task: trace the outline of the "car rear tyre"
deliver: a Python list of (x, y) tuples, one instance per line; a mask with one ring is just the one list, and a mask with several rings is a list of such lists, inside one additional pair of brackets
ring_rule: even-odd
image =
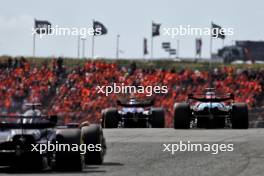
[(111, 108), (104, 110), (105, 111), (101, 114), (103, 115), (102, 120), (102, 124), (103, 128), (117, 128), (118, 126), (118, 124), (119, 120), (118, 115), (119, 117), (118, 112), (116, 108)]
[(88, 146), (94, 146), (94, 151), (86, 151), (85, 158), (85, 163), (88, 164), (92, 164), (99, 165), (103, 163), (103, 161), (106, 150), (105, 138), (104, 138), (102, 129), (99, 125), (93, 124), (91, 124), (91, 125), (83, 127), (82, 130), (82, 132), (83, 140), (87, 147)]
[(151, 110), (152, 114), (151, 119), (151, 124), (152, 128), (164, 128), (165, 126), (165, 112), (163, 108), (152, 108)]
[(174, 128), (177, 129), (189, 129), (190, 127), (190, 107), (188, 103), (175, 103), (174, 106)]
[(231, 117), (232, 127), (234, 129), (248, 129), (249, 124), (248, 123), (248, 108), (246, 103), (235, 103), (234, 105), (233, 103), (232, 110), (232, 119)]

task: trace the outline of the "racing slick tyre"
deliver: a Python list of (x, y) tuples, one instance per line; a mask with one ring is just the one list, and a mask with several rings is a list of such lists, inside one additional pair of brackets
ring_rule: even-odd
[(96, 124), (91, 124), (91, 125), (83, 127), (81, 131), (82, 131), (82, 136), (83, 140), (87, 147), (91, 146), (91, 150), (93, 150), (94, 151), (89, 151), (87, 150), (85, 154), (85, 163), (88, 164), (92, 164), (99, 165), (103, 163), (104, 156), (106, 152), (106, 145), (105, 140), (101, 126)]
[(235, 103), (234, 105), (233, 103), (232, 110), (232, 118), (231, 116), (232, 128), (235, 129), (248, 129), (249, 124), (248, 123), (248, 108), (246, 103)]
[(102, 120), (102, 124), (103, 128), (117, 128), (118, 126), (119, 121), (119, 117), (117, 116), (119, 116), (118, 112), (116, 108), (110, 108), (105, 110), (104, 110), (102, 114), (103, 115)]
[(164, 128), (165, 126), (165, 112), (163, 108), (151, 108), (152, 115), (151, 118), (151, 124), (152, 128)]
[[(73, 129), (61, 129), (57, 131), (56, 136), (56, 143), (57, 145), (66, 146), (66, 145), (70, 147), (61, 147), (59, 148), (64, 148), (64, 151), (56, 151), (55, 154), (55, 162), (53, 165), (53, 169), (61, 171), (82, 171), (85, 165), (84, 157), (79, 149), (80, 145), (83, 144), (83, 140), (81, 138), (81, 130), (76, 128), (71, 128)], [(72, 146), (76, 146), (74, 151), (71, 147), (74, 147)], [(76, 147), (78, 147), (77, 151)]]
[(189, 129), (190, 127), (190, 107), (188, 103), (175, 103), (174, 106), (174, 128), (177, 129)]

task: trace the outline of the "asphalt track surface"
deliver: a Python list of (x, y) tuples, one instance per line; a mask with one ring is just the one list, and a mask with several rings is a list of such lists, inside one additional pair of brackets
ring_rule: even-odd
[[(185, 130), (163, 129), (106, 129), (104, 132), (106, 137), (108, 149), (104, 164), (100, 166), (87, 166), (83, 172), (77, 173), (59, 173), (48, 171), (40, 173), (14, 173), (4, 170), (0, 170), (0, 175), (61, 175), (78, 175), (101, 176), (152, 176), (161, 175), (165, 176), (169, 175), (178, 176), (224, 176), (253, 176), (257, 175), (264, 176), (264, 129), (234, 130), (229, 129), (217, 130)], [(209, 152), (177, 152), (173, 155), (169, 152), (163, 152), (164, 149), (163, 144), (179, 144), (179, 141), (195, 143), (224, 144), (234, 144), (234, 151), (230, 152), (220, 152), (214, 155)]]

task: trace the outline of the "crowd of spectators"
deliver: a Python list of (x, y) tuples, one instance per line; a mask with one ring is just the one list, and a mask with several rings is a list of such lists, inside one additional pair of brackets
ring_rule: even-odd
[[(155, 106), (162, 106), (166, 111), (166, 127), (172, 126), (173, 103), (186, 100), (187, 93), (199, 93), (206, 88), (212, 86), (223, 92), (230, 92), (234, 93), (236, 102), (247, 102), (250, 108), (257, 106), (263, 105), (264, 70), (242, 69), (236, 69), (232, 67), (223, 67), (215, 68), (210, 75), (208, 71), (184, 69), (179, 71), (162, 69), (147, 69), (137, 68), (137, 64), (133, 63), (129, 66), (121, 66), (114, 63), (108, 63), (101, 61), (88, 61), (83, 65), (76, 68), (64, 68), (62, 59), (53, 60), (51, 68), (45, 64), (41, 68), (33, 67), (24, 59), (22, 64), (15, 64), (11, 61), (8, 66), (0, 69), (0, 104), (1, 112), (8, 113), (13, 113), (17, 106), (17, 102), (39, 102), (43, 103), (50, 96), (47, 106), (43, 107), (45, 112), (52, 114), (56, 114), (66, 123), (71, 121), (78, 122), (85, 120), (95, 122), (99, 122), (101, 117), (101, 110), (108, 107), (116, 106), (115, 101), (123, 95), (110, 94), (108, 97), (103, 94), (98, 94), (97, 86), (110, 85), (114, 83), (124, 83), (125, 85), (142, 86), (168, 86), (168, 94), (155, 94)], [(213, 85), (208, 84), (212, 82)], [(54, 90), (53, 94), (51, 90)]]
[(50, 69), (44, 64), (40, 67), (31, 67), (31, 63), (29, 63), (25, 58), (17, 59), (13, 60), (9, 58), (6, 63), (1, 63), (0, 76), (0, 108), (1, 114), (15, 114), (23, 111), (24, 106), (26, 103), (39, 102), (44, 102), (49, 94), (50, 94), (52, 89), (56, 88), (57, 77), (54, 71)]

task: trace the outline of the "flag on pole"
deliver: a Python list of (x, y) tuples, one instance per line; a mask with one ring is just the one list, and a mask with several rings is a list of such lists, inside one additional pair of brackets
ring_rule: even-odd
[(151, 53), (150, 58), (153, 58), (153, 39), (155, 36), (159, 36), (160, 34), (160, 28), (161, 24), (156, 23), (152, 22), (152, 26), (151, 41)]
[(223, 29), (222, 31), (222, 27), (213, 23), (211, 24), (212, 26), (212, 37), (217, 38), (225, 39), (225, 35)]
[(51, 24), (50, 22), (45, 20), (46, 21), (42, 20), (36, 20), (35, 18), (35, 22), (34, 27), (36, 31), (37, 34), (49, 34), (51, 31)]
[(165, 49), (169, 49), (170, 47), (170, 42), (163, 42), (162, 44), (162, 48)]
[(170, 55), (176, 55), (176, 49), (169, 49), (168, 51)]
[(160, 28), (161, 24), (156, 23), (152, 22), (152, 37), (159, 36), (160, 34)]
[(201, 38), (197, 38), (195, 43), (196, 47), (196, 55), (202, 56), (201, 55), (202, 43), (202, 39)]
[(107, 29), (101, 22), (97, 21), (93, 21), (93, 25), (94, 33), (95, 36), (99, 35), (103, 35), (107, 34), (108, 30)]
[(147, 38), (144, 38), (143, 41), (143, 55), (147, 55), (148, 53), (147, 42)]

